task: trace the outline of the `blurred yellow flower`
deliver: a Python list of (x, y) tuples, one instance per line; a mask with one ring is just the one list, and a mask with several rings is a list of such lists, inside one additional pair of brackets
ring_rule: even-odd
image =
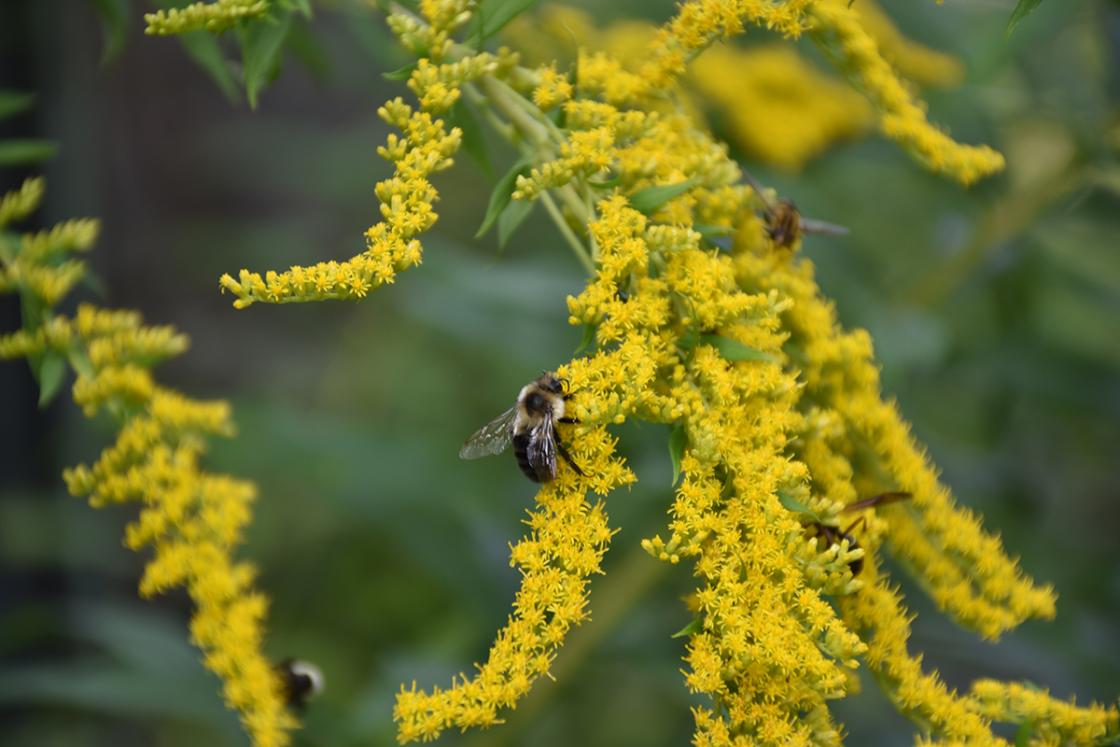
[(232, 554), (250, 520), (256, 489), (252, 483), (205, 471), (200, 464), (209, 436), (232, 436), (231, 410), (226, 402), (198, 402), (157, 384), (151, 374), (153, 365), (186, 349), (189, 340), (171, 327), (145, 327), (138, 312), (105, 310), (84, 303), (71, 318), (54, 309), (84, 272), (84, 265), (66, 258), (71, 252), (89, 250), (98, 232), (95, 220), (71, 221), (9, 242), (5, 225), (34, 211), (43, 193), (43, 180), (30, 180), (0, 201), (0, 277), (4, 277), (3, 292), (19, 292), (25, 311), (23, 329), (0, 336), (0, 358), (28, 358), (46, 396), (60, 382), (68, 364), (77, 372), (72, 398), (90, 418), (105, 410), (121, 425), (115, 443), (105, 449), (95, 463), (66, 470), (63, 476), (72, 495), (86, 496), (93, 507), (129, 502), (140, 505), (139, 517), (125, 528), (125, 544), (136, 551), (149, 546), (155, 551), (138, 586), (142, 596), (149, 596), (183, 586), (195, 605), (190, 636), (202, 652), (205, 665), (222, 679), (226, 703), (238, 712), (256, 747), (281, 747), (297, 723), (287, 709), (278, 676), (262, 650), (266, 597), (255, 589), (252, 566), (235, 561)]

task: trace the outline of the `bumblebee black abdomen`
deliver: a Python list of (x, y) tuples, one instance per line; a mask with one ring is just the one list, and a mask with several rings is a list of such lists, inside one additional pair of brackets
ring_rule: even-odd
[(552, 481), (553, 475), (549, 464), (534, 464), (530, 457), (532, 438), (531, 431), (513, 435), (512, 442), (513, 451), (523, 473), (531, 480), (539, 483)]

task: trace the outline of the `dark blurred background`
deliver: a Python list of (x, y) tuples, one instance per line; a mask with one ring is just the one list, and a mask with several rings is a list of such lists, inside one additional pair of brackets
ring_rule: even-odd
[[(493, 235), (474, 241), (493, 179), (466, 158), (435, 180), (443, 198), (422, 265), (359, 304), (259, 305), (238, 313), (216, 287), (219, 274), (346, 257), (362, 249), (362, 231), (378, 217), (373, 185), (390, 170), (374, 151), (387, 134), (375, 108), (405, 88), (381, 76), (407, 62), (376, 15), (357, 2), (323, 3), (295, 35), (282, 72), (255, 110), (227, 98), (172, 39), (143, 37), (139, 2), (118, 54), (107, 62), (100, 17), (89, 3), (0, 0), (0, 87), (37, 92), (35, 110), (0, 123), (0, 137), (50, 137), (60, 151), (45, 167), (49, 193), (36, 225), (87, 215), (102, 219), (103, 235), (91, 257), (107, 306), (139, 308), (152, 323), (172, 323), (191, 335), (192, 350), (160, 368), (162, 380), (195, 396), (232, 399), (240, 434), (214, 446), (209, 465), (258, 482), (262, 494), (243, 555), (261, 566), (261, 585), (272, 596), (270, 654), (311, 658), (327, 672), (327, 692), (308, 711), (298, 745), (392, 744), (391, 701), (401, 682), (443, 686), (482, 657), (507, 614), (518, 578), (506, 560), (534, 492), (508, 458), (463, 463), (455, 455), (464, 437), (507, 406), (522, 382), (570, 358), (581, 332), (566, 325), (565, 296), (581, 288), (582, 274), (543, 215), (534, 215), (502, 253)], [(872, 330), (885, 380), (963, 504), (979, 509), (1031, 575), (1059, 589), (1059, 616), (1051, 623), (1028, 623), (997, 645), (985, 644), (939, 616), (919, 589), (903, 581), (908, 603), (919, 613), (911, 646), (958, 688), (981, 676), (1026, 679), (1066, 698), (1115, 700), (1120, 687), (1120, 522), (1115, 472), (1120, 461), (1120, 351), (1119, 166), (1120, 5), (1086, 0), (1050, 0), (1006, 37), (1011, 2), (883, 3), (907, 35), (960, 57), (969, 73), (956, 90), (926, 92), (933, 117), (966, 142), (990, 142), (1008, 155), (1008, 172), (966, 191), (921, 169), (877, 135), (837, 146), (796, 174), (749, 167), (812, 215), (851, 227), (845, 240), (810, 238), (805, 247), (845, 322)], [(85, 420), (64, 396), (42, 413), (25, 363), (0, 364), (0, 743), (16, 745), (238, 745), (247, 743), (186, 637), (189, 607), (181, 593), (145, 602), (134, 593), (144, 559), (120, 545), (132, 508), (93, 510), (64, 493), (60, 469), (95, 456), (114, 434), (111, 422)], [(690, 619), (679, 598), (692, 586), (685, 567), (663, 568), (637, 546), (665, 523), (670, 475), (664, 428), (624, 427), (622, 445), (641, 482), (607, 499), (613, 526), (621, 528), (592, 594), (593, 620), (575, 633), (556, 661), (557, 682), (542, 681), (504, 725), (486, 733), (444, 736), (443, 745), (680, 745), (691, 733), (690, 699), (679, 677), (684, 642), (668, 638)], [(912, 730), (867, 680), (864, 694), (835, 706), (855, 745), (909, 744)], [(593, 11), (601, 24), (626, 16), (668, 18), (672, 3), (631, 0)], [(19, 327), (18, 302), (1, 297), (0, 330)], [(512, 159), (508, 149), (489, 143), (499, 174)], [(8, 169), (0, 190), (12, 189), (27, 172)]]

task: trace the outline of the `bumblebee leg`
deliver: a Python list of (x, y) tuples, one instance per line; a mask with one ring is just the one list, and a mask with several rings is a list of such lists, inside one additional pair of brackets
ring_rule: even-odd
[(579, 419), (567, 417), (560, 417), (562, 418), (557, 418), (557, 422), (568, 424), (578, 424), (581, 422)]
[(865, 524), (866, 517), (861, 516), (846, 529), (844, 530), (843, 534), (850, 534), (857, 526), (861, 526)]
[(553, 435), (557, 450), (560, 455), (572, 468), (579, 476), (585, 476), (585, 474), (575, 462), (560, 439), (559, 435), (554, 429)]

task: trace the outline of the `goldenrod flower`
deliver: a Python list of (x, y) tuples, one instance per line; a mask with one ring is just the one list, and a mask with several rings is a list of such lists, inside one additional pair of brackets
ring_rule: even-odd
[(217, 34), (231, 27), (240, 21), (260, 17), (268, 11), (269, 3), (265, 0), (215, 0), (211, 2), (195, 2), (183, 8), (173, 8), (145, 14), (144, 18), (146, 23), (145, 33), (151, 35), (163, 35), (182, 34), (202, 29)]
[[(275, 670), (262, 651), (266, 598), (253, 587), (253, 567), (233, 560), (233, 551), (249, 521), (256, 488), (252, 483), (205, 471), (200, 463), (209, 437), (233, 435), (230, 408), (226, 402), (199, 402), (156, 384), (150, 370), (155, 364), (186, 349), (187, 338), (170, 327), (146, 327), (137, 312), (104, 310), (84, 303), (71, 318), (52, 309), (84, 272), (82, 264), (67, 259), (68, 253), (89, 249), (98, 231), (94, 220), (64, 222), (47, 231), (21, 235), (16, 242), (0, 233), (2, 269), (6, 292), (20, 292), (27, 308), (38, 308), (37, 317), (25, 317), (25, 328), (0, 337), (0, 358), (26, 357), (40, 372), (41, 386), (48, 387), (42, 363), (49, 355), (70, 362), (77, 374), (72, 397), (89, 417), (105, 409), (121, 424), (115, 444), (106, 448), (95, 463), (66, 470), (63, 476), (71, 493), (87, 497), (93, 507), (133, 501), (141, 506), (138, 518), (125, 528), (125, 543), (135, 551), (150, 546), (154, 553), (138, 586), (144, 597), (178, 587), (184, 587), (195, 605), (190, 631), (207, 667), (221, 678), (227, 705), (238, 711), (255, 747), (281, 747), (297, 723), (287, 710)], [(0, 200), (0, 225), (31, 213), (42, 195), (42, 180), (34, 180)]]

